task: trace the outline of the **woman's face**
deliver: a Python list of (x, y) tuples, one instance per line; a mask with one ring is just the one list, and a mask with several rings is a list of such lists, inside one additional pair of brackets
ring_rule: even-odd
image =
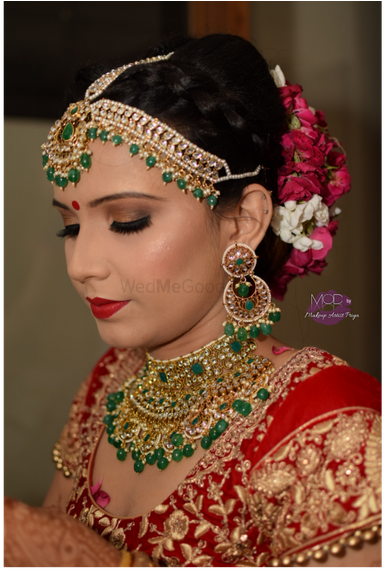
[[(83, 173), (76, 187), (69, 185), (63, 191), (54, 185), (54, 204), (62, 216), (69, 233), (65, 240), (65, 251), (68, 273), (77, 291), (93, 312), (102, 339), (110, 345), (117, 347), (159, 347), (193, 329), (213, 320), (225, 321), (225, 311), (222, 305), (222, 293), (227, 280), (221, 266), (222, 254), (228, 244), (212, 221), (213, 214), (189, 192), (185, 195), (173, 182), (164, 186), (159, 168), (146, 170), (145, 162), (137, 157), (130, 157), (128, 146), (114, 147), (97, 141), (92, 144), (92, 165), (88, 173)], [(102, 305), (103, 300), (128, 303)]]

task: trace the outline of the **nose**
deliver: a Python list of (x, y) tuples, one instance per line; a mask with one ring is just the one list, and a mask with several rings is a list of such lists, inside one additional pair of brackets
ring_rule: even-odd
[(108, 261), (103, 254), (102, 244), (100, 242), (100, 236), (98, 237), (95, 232), (88, 232), (80, 230), (75, 240), (67, 240), (66, 245), (66, 252), (67, 272), (72, 281), (76, 281), (82, 284), (91, 279), (102, 280), (106, 279), (110, 275), (110, 271)]

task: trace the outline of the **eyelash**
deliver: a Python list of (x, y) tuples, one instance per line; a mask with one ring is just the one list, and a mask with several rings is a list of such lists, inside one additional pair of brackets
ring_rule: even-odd
[[(110, 230), (116, 233), (125, 234), (138, 233), (148, 227), (152, 224), (150, 216), (145, 217), (131, 222), (118, 222), (114, 221), (110, 226)], [(66, 226), (56, 234), (58, 237), (63, 238), (67, 237), (74, 238), (79, 234), (80, 224), (71, 224)]]

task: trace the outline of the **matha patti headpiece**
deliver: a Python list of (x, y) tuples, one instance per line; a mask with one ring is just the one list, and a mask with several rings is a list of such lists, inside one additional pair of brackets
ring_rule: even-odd
[(127, 69), (136, 65), (153, 63), (170, 59), (173, 52), (166, 55), (150, 58), (126, 65), (111, 71), (99, 78), (87, 89), (84, 100), (71, 104), (60, 120), (56, 121), (48, 136), (48, 141), (42, 145), (43, 153), (43, 164), (48, 180), (64, 189), (70, 181), (74, 186), (79, 181), (82, 172), (87, 172), (91, 166), (91, 151), (88, 144), (99, 137), (103, 144), (109, 140), (116, 146), (125, 143), (129, 144), (131, 156), (137, 155), (146, 161), (147, 169), (156, 166), (161, 169), (164, 183), (175, 181), (182, 191), (191, 190), (197, 199), (206, 198), (209, 205), (213, 208), (220, 194), (219, 190), (215, 189), (214, 184), (232, 179), (240, 179), (258, 175), (262, 167), (258, 166), (255, 171), (234, 175), (225, 160), (209, 153), (195, 145), (169, 126), (139, 109), (107, 99), (101, 99), (93, 103), (117, 77)]

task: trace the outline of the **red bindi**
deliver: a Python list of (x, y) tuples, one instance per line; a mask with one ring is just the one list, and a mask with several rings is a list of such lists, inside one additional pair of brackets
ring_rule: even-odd
[(72, 205), (75, 210), (79, 210), (80, 208), (80, 206), (77, 201), (73, 201), (72, 204)]

